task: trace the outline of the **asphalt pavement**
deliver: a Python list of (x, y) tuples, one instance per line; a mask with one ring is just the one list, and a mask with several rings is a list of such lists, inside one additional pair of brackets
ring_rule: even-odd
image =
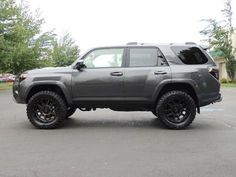
[(230, 88), (222, 89), (223, 101), (219, 103), (202, 108), (192, 125), (186, 130), (166, 130), (151, 112), (115, 112), (108, 109), (102, 109), (90, 112), (84, 112), (78, 111), (68, 120), (66, 120), (63, 128), (52, 130), (42, 130), (36, 129), (28, 122), (25, 111), (26, 106), (14, 103), (12, 96), (10, 91), (0, 91), (0, 177), (163, 177), (236, 177), (236, 89)]

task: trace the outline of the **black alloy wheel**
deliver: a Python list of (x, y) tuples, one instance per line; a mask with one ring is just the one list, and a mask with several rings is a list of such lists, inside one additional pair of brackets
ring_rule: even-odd
[(191, 96), (187, 93), (182, 91), (172, 91), (165, 93), (159, 100), (156, 108), (157, 116), (160, 120), (167, 128), (174, 129), (183, 129), (187, 127), (191, 124), (194, 119), (196, 115), (196, 106), (195, 102)]
[(67, 115), (67, 108), (65, 102), (57, 93), (50, 91), (41, 91), (32, 96), (29, 101), (27, 105), (27, 115), (30, 121), (35, 127), (43, 129), (57, 128), (60, 125)]

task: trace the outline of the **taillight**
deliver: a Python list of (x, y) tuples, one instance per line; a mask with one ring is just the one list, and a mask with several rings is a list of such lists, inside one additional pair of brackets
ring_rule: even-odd
[(217, 67), (209, 67), (209, 73), (218, 80), (219, 80), (219, 71)]

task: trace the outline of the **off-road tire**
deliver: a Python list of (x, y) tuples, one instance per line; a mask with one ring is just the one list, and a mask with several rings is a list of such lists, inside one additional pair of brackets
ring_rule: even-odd
[[(196, 106), (195, 102), (191, 96), (187, 93), (182, 91), (172, 91), (165, 93), (160, 99), (157, 104), (156, 109), (157, 115), (163, 125), (170, 129), (183, 129), (188, 127), (193, 121), (196, 115)], [(170, 105), (175, 102), (174, 101), (178, 102), (182, 102), (182, 104), (178, 104), (183, 106), (179, 108), (175, 108), (175, 103), (174, 106), (169, 106), (170, 103)], [(173, 113), (172, 109), (169, 109), (173, 107), (174, 107), (174, 110), (183, 110), (178, 112), (181, 112), (179, 113)], [(178, 116), (183, 116), (183, 120), (181, 121), (177, 119)], [(170, 115), (174, 117), (172, 121), (171, 122), (169, 117)], [(184, 110), (186, 113), (185, 117), (183, 114)], [(168, 110), (171, 110), (169, 114), (165, 112), (169, 112), (170, 111)], [(174, 122), (176, 121), (180, 121), (181, 122)], [(182, 107), (186, 107), (187, 108), (184, 108)]]
[[(27, 107), (27, 115), (29, 120), (36, 128), (45, 129), (52, 129), (56, 128), (60, 126), (67, 115), (67, 107), (65, 102), (57, 93), (50, 91), (40, 91), (32, 96), (28, 102)], [(35, 110), (37, 108), (35, 108), (38, 103), (40, 99), (50, 100), (53, 103), (50, 103), (54, 106), (53, 109), (53, 113), (56, 115), (52, 118), (55, 119), (51, 122), (46, 123), (39, 120), (38, 116)]]

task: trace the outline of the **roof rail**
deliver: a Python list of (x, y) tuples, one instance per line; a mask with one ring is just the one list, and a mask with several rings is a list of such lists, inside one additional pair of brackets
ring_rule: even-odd
[(129, 42), (125, 45), (138, 45), (138, 42)]
[(185, 42), (186, 45), (198, 45), (194, 42)]

